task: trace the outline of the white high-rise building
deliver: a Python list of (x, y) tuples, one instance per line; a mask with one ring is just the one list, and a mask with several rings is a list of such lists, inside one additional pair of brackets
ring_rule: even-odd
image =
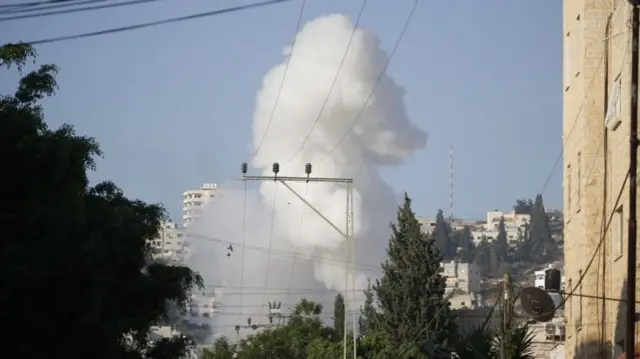
[(201, 215), (202, 207), (215, 198), (217, 190), (217, 184), (213, 183), (205, 183), (198, 189), (185, 191), (183, 194), (183, 222), (185, 227), (189, 226), (189, 224), (195, 221)]

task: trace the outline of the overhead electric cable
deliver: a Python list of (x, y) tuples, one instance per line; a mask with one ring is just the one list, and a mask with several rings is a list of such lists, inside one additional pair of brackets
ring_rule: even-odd
[(269, 244), (267, 256), (266, 278), (265, 279), (264, 294), (261, 302), (263, 305), (261, 308), (261, 315), (262, 317), (262, 312), (264, 308), (264, 300), (266, 296), (267, 291), (270, 272), (270, 267), (271, 253), (273, 241), (274, 227), (275, 226), (276, 204), (278, 186), (276, 182), (274, 185), (273, 204), (272, 209), (271, 224), (269, 238)]
[(45, 39), (30, 41), (26, 43), (33, 45), (39, 45), (52, 43), (79, 39), (106, 35), (115, 33), (131, 31), (151, 27), (173, 23), (192, 20), (230, 13), (273, 5), (286, 2), (292, 1), (294, 0), (269, 0), (256, 3), (232, 7), (225, 8), (178, 17), (126, 26), (97, 31), (65, 36), (56, 37)]
[[(567, 300), (573, 296), (577, 288), (579, 288), (583, 280), (586, 276), (597, 255), (605, 240), (608, 231), (614, 216), (616, 212), (612, 210), (605, 227), (601, 235), (599, 242), (590, 259), (586, 267), (578, 279), (577, 283), (571, 288), (571, 292), (566, 295), (560, 303), (554, 310), (558, 310), (558, 309), (563, 307)], [(617, 208), (620, 200), (625, 188), (631, 172), (628, 171), (622, 184), (614, 205), (612, 208)], [(581, 297), (581, 295), (577, 295), (575, 296)]]
[(56, 3), (48, 5), (36, 6), (31, 6), (8, 8), (10, 9), (2, 8), (0, 6), (0, 14), (15, 14), (41, 11), (54, 9), (65, 8), (70, 8), (79, 6), (84, 5), (88, 5), (96, 3), (105, 3), (111, 1), (121, 1), (119, 0), (78, 0), (68, 2)]
[(375, 90), (385, 75), (390, 63), (396, 52), (398, 47), (404, 36), (412, 19), (420, 0), (414, 0), (413, 5), (406, 19), (398, 38), (393, 46), (388, 59), (385, 65), (373, 86), (366, 100), (355, 117), (350, 124), (348, 128), (343, 135), (331, 150), (318, 161), (313, 162), (321, 162), (333, 154), (333, 153), (341, 144), (344, 141), (364, 112), (372, 98)]
[[(603, 50), (599, 58), (594, 74), (590, 81), (588, 86), (585, 92), (585, 95), (579, 107), (568, 134), (564, 139), (565, 142), (570, 138), (574, 131), (577, 123), (580, 118), (585, 105), (587, 101), (588, 96), (595, 83), (595, 80), (598, 74), (598, 72), (603, 63), (605, 53)], [(544, 194), (552, 178), (554, 173), (562, 159), (564, 152), (564, 146), (562, 146), (560, 151), (548, 175), (540, 192), (538, 193)]]
[[(44, 12), (37, 12), (32, 14), (12, 15), (13, 16), (0, 17), (0, 22), (34, 18), (56, 15), (62, 15), (80, 12), (99, 10), (119, 7), (136, 5), (160, 1), (164, 0), (129, 0), (129, 1), (110, 3), (92, 6), (82, 7), (70, 9), (56, 10)], [(67, 5), (71, 5), (69, 4), (61, 4), (57, 6)]]
[[(291, 258), (302, 257), (307, 261), (322, 263), (325, 263), (329, 265), (341, 266), (342, 267), (346, 264), (362, 270), (375, 271), (380, 271), (380, 265), (365, 264), (359, 263), (352, 264), (339, 259), (325, 257), (311, 256), (311, 257), (300, 255), (294, 255), (294, 252), (274, 249), (270, 249), (272, 254)], [(189, 238), (205, 240), (225, 244), (230, 244), (239, 247), (243, 247), (241, 243), (237, 242), (224, 240), (216, 238), (193, 233), (187, 233), (185, 237)], [(250, 245), (245, 245), (244, 248), (255, 251), (267, 253), (270, 248)]]
[[(301, 217), (299, 227), (294, 253), (294, 257), (292, 261), (292, 265), (288, 281), (287, 290), (288, 292), (291, 288), (293, 276), (297, 262), (297, 256), (301, 237), (304, 220), (304, 216), (306, 207), (306, 205), (303, 201), (302, 205), (303, 205), (301, 213)], [(304, 192), (303, 197), (306, 200), (308, 192), (308, 183), (306, 183)], [(288, 297), (288, 293), (285, 297), (285, 303)]]
[(294, 54), (297, 36), (300, 28), (302, 16), (304, 12), (304, 9), (306, 4), (306, 0), (302, 0), (302, 5), (301, 5), (297, 20), (294, 34), (290, 51), (286, 61), (284, 71), (269, 119), (267, 125), (260, 141), (256, 149), (247, 162), (247, 163), (251, 163), (255, 158), (261, 149), (265, 141), (267, 135), (269, 131), (271, 125), (279, 103), (280, 97), (285, 83), (291, 60)]
[(246, 214), (247, 192), (247, 181), (243, 182), (244, 186), (243, 210), (242, 221), (242, 243), (241, 266), (241, 271), (240, 288), (241, 296), (240, 300), (242, 305), (243, 303), (242, 294), (244, 290), (244, 280), (245, 258), (245, 254), (246, 250), (245, 246), (246, 238)]
[(330, 86), (330, 88), (323, 102), (320, 110), (315, 119), (313, 124), (305, 138), (303, 139), (302, 143), (291, 157), (281, 163), (287, 163), (294, 159), (299, 154), (310, 138), (320, 120), (321, 119), (327, 104), (334, 90), (336, 84), (346, 60), (361, 19), (368, 0), (362, 0), (361, 6), (358, 14), (346, 48), (341, 60), (337, 71)]
[(64, 3), (68, 3), (76, 1), (77, 0), (50, 0), (46, 1), (39, 1), (22, 3), (0, 4), (0, 8), (6, 8), (27, 7), (31, 7), (45, 5), (49, 4)]

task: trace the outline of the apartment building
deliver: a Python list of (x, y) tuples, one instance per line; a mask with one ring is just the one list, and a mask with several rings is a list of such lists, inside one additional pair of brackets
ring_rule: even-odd
[(440, 272), (446, 281), (445, 293), (449, 293), (454, 292), (450, 300), (452, 309), (467, 308), (477, 308), (481, 303), (481, 299), (478, 294), (480, 290), (480, 284), (481, 278), (479, 270), (475, 264), (465, 263), (460, 263), (453, 261), (440, 263)]
[(162, 223), (158, 237), (151, 242), (154, 258), (167, 260), (171, 262), (176, 262), (180, 263), (184, 261), (188, 253), (188, 244), (184, 235), (184, 231), (174, 222), (169, 220)]
[[(564, 350), (567, 358), (615, 358), (623, 351), (626, 304), (613, 300), (594, 299), (586, 296), (625, 298), (628, 207), (628, 185), (624, 184), (629, 162), (629, 118), (630, 114), (631, 6), (626, 0), (563, 0), (563, 157), (565, 289), (577, 293), (566, 302), (566, 342)], [(602, 223), (611, 216), (613, 221), (605, 234)], [(622, 188), (620, 202), (615, 201)], [(590, 264), (593, 255), (596, 259)]]
[(498, 232), (498, 227), (501, 219), (504, 218), (504, 222), (507, 235), (507, 242), (514, 243), (518, 240), (520, 232), (524, 230), (525, 226), (530, 223), (530, 214), (518, 214), (514, 212), (504, 212), (496, 210), (493, 211), (488, 211), (486, 217), (486, 221), (484, 225), (472, 231), (473, 238), (476, 244), (480, 243), (483, 239), (491, 242), (497, 238)]
[(213, 183), (205, 183), (198, 189), (185, 191), (183, 194), (183, 225), (187, 227), (201, 216), (202, 210), (205, 205), (215, 198), (217, 194), (218, 188), (217, 184)]

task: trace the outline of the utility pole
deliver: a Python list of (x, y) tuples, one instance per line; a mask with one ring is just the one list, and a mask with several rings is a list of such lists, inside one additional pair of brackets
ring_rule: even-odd
[[(309, 162), (305, 166), (305, 171), (306, 177), (284, 177), (278, 176), (280, 169), (279, 163), (273, 163), (272, 168), (274, 176), (253, 176), (247, 175), (248, 166), (246, 162), (241, 164), (242, 177), (237, 180), (244, 181), (270, 181), (279, 182), (342, 236), (345, 240), (345, 279), (344, 288), (345, 296), (348, 296), (348, 283), (349, 275), (351, 274), (353, 285), (355, 282), (355, 259), (355, 247), (353, 231), (353, 179), (349, 178), (334, 178), (310, 177), (312, 170), (312, 166)], [(345, 219), (346, 217), (345, 230), (343, 231), (290, 186), (287, 182), (307, 182), (336, 183), (345, 184), (347, 194)], [(353, 355), (353, 359), (356, 359), (356, 336), (357, 326), (355, 310), (355, 286), (352, 291), (351, 299), (353, 327), (353, 342), (354, 346)], [(347, 359), (347, 326), (348, 318), (347, 301), (345, 300), (344, 320), (343, 353), (343, 359)]]
[(636, 208), (637, 200), (637, 184), (638, 118), (638, 72), (639, 50), (638, 48), (640, 15), (639, 10), (640, 0), (629, 0), (632, 7), (632, 33), (631, 82), (630, 136), (629, 141), (630, 147), (629, 182), (629, 204), (628, 241), (627, 280), (627, 301), (625, 350), (627, 359), (633, 359), (635, 356), (635, 331), (636, 274), (637, 248), (637, 212)]
[(500, 359), (507, 359), (511, 357), (510, 337), (512, 329), (513, 307), (513, 290), (510, 276), (507, 272), (504, 276), (503, 285), (503, 297), (502, 314), (500, 330), (501, 334), (500, 343)]

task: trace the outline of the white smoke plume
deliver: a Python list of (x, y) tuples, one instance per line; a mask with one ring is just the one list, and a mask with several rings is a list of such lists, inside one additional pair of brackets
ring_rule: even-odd
[[(259, 146), (267, 129), (267, 135), (251, 165), (255, 174), (272, 176), (272, 163), (281, 162), (279, 176), (304, 176), (304, 164), (310, 162), (313, 166), (312, 176), (354, 178), (354, 222), (356, 243), (355, 288), (350, 278), (347, 299), (355, 292), (358, 306), (367, 280), (378, 276), (390, 233), (388, 222), (395, 220), (396, 202), (394, 193), (378, 174), (380, 167), (401, 165), (405, 158), (425, 146), (427, 134), (408, 119), (403, 101), (404, 90), (386, 75), (378, 81), (389, 59), (375, 35), (368, 31), (354, 28), (347, 16), (337, 14), (318, 18), (307, 23), (296, 36), (295, 46), (286, 48), (282, 62), (264, 76), (262, 88), (257, 95), (253, 129), (253, 149)], [(222, 331), (234, 334), (234, 325), (246, 325), (249, 316), (254, 324), (267, 324), (267, 301), (281, 301), (284, 314), (303, 297), (320, 302), (325, 306), (325, 318), (330, 319), (335, 293), (345, 291), (345, 239), (280, 183), (259, 182), (258, 191), (250, 183), (247, 192), (241, 183), (223, 187), (219, 195), (206, 211), (201, 222), (189, 228), (193, 237), (206, 237), (192, 242), (193, 254), (188, 265), (202, 273), (208, 285), (225, 287), (225, 294), (218, 297), (218, 314), (213, 317), (214, 325)], [(343, 183), (292, 183), (291, 187), (340, 229), (346, 226), (346, 188)], [(353, 40), (323, 114), (303, 148), (292, 160), (288, 161), (300, 148), (316, 120), (340, 66), (353, 32)], [(291, 59), (273, 120), (269, 123), (289, 55)], [(227, 245), (218, 241), (245, 243), (244, 247), (236, 245), (228, 257), (225, 252)], [(368, 103), (355, 125), (349, 130), (369, 97)], [(251, 333), (250, 329), (242, 329), (240, 335)]]

